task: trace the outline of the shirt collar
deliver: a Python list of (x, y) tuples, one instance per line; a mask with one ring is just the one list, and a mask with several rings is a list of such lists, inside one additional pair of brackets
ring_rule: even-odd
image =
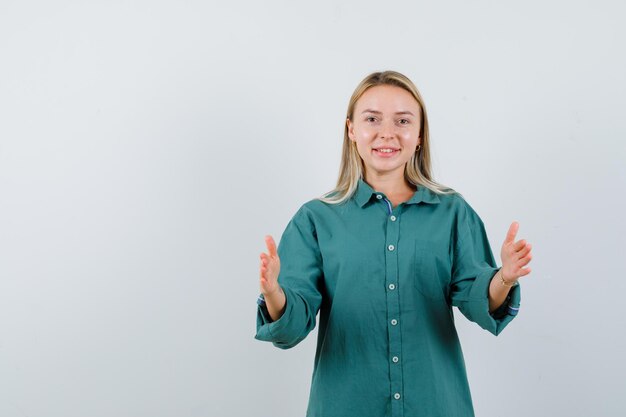
[[(359, 178), (355, 195), (355, 199), (358, 205), (362, 207), (373, 198), (377, 194), (385, 195), (382, 193), (376, 192), (370, 185), (361, 178)], [(418, 186), (412, 197), (403, 204), (417, 204), (422, 202), (435, 204), (440, 202), (439, 197), (433, 192), (425, 186)]]

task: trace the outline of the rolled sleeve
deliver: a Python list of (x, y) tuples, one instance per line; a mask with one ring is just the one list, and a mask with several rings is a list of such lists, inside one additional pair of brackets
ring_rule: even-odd
[(287, 349), (296, 345), (305, 338), (316, 325), (316, 318), (322, 299), (320, 290), (322, 279), (322, 262), (313, 221), (306, 209), (302, 206), (288, 224), (281, 238), (277, 251), (281, 264), (278, 282), (285, 293), (286, 301), (285, 310), (282, 316), (273, 322), (267, 310), (262, 294), (258, 301), (255, 339), (270, 342), (275, 346), (282, 349)]
[(451, 293), (452, 305), (457, 306), (464, 316), (492, 334), (497, 335), (512, 321), (519, 311), (521, 292), (519, 284), (511, 288), (503, 304), (491, 313), (489, 311), (489, 286), (492, 279), (499, 269), (496, 265), (483, 222), (471, 207), (465, 202), (463, 213), (458, 217), (457, 230), (457, 240), (455, 246), (453, 263)]

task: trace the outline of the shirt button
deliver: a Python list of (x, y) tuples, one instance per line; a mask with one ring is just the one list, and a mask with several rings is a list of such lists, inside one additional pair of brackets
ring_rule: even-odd
[(394, 356), (392, 359), (393, 362), (396, 363), (400, 360), (399, 359), (397, 356)]
[(389, 245), (388, 248), (391, 252), (392, 251), (395, 249), (394, 245)]
[(390, 219), (393, 221), (397, 220), (396, 219), (396, 216), (392, 215), (391, 217), (390, 215)]
[(378, 194), (376, 196), (377, 199), (382, 199), (382, 195)]
[(395, 326), (396, 324), (397, 326), (397, 321), (396, 319), (392, 319), (391, 322), (391, 324)]
[(392, 283), (393, 284), (389, 284), (388, 288), (391, 290), (394, 290), (395, 289), (395, 285)]
[(401, 396), (400, 397), (400, 393), (395, 393), (394, 396), (395, 399), (398, 400), (399, 400)]

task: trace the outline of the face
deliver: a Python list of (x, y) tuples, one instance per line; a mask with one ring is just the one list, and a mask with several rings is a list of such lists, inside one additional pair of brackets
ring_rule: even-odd
[(418, 103), (409, 92), (397, 86), (383, 85), (369, 88), (357, 101), (352, 117), (353, 121), (347, 120), (349, 139), (356, 143), (357, 149), (364, 163), (366, 174), (383, 175), (396, 174), (403, 176), (405, 165), (416, 151), (417, 145), (421, 142), (420, 133), (420, 108)]

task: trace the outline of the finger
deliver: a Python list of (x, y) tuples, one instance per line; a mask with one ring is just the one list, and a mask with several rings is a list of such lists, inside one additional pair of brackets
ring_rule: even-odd
[(265, 241), (269, 252), (270, 257), (276, 257), (277, 255), (276, 245), (272, 237), (273, 236), (268, 235), (265, 237)]
[(268, 278), (267, 270), (263, 270), (260, 275), (260, 280), (261, 282), (266, 284), (266, 285), (270, 283), (271, 281), (269, 277)]
[(530, 244), (526, 244), (518, 253), (519, 258), (524, 257), (529, 254), (531, 250), (531, 246)]
[(513, 222), (512, 222), (510, 226), (505, 239), (505, 243), (510, 243), (514, 241), (516, 235), (519, 228), (519, 223), (515, 221)]
[(525, 241), (527, 240), (521, 239), (514, 243), (511, 247), (513, 250), (513, 252), (518, 252), (524, 248), (528, 242)]
[(527, 265), (530, 261), (531, 261), (532, 257), (531, 255), (527, 255), (527, 256), (521, 259), (517, 262), (517, 266), (520, 267)]
[(526, 256), (522, 258), (517, 260), (515, 263), (515, 267), (518, 269), (519, 269), (525, 265), (526, 265), (532, 260), (532, 256), (530, 255), (526, 255)]
[(527, 268), (529, 267), (520, 269), (518, 276), (520, 277), (525, 276), (531, 273), (531, 268)]
[(527, 245), (527, 241), (523, 239), (514, 243), (510, 248), (511, 248), (513, 253), (518, 253), (523, 250), (526, 246)]

